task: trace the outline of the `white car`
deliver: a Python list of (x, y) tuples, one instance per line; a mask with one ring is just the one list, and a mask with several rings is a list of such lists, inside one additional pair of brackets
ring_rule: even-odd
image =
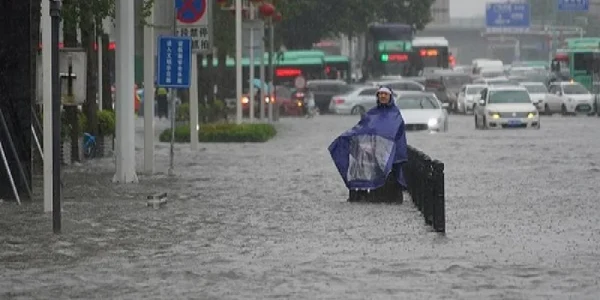
[(447, 132), (448, 128), (448, 119), (447, 104), (442, 104), (437, 97), (433, 93), (421, 92), (401, 92), (396, 97), (396, 103), (400, 110), (405, 123), (405, 129), (409, 131)]
[(549, 92), (546, 94), (544, 102), (544, 107), (543, 111), (548, 114), (560, 112), (564, 115), (582, 113), (590, 115), (594, 114), (594, 95), (578, 82), (553, 82), (549, 88)]
[(540, 82), (521, 82), (520, 85), (526, 88), (529, 94), (533, 104), (534, 104), (540, 113), (543, 113), (545, 108), (544, 103), (546, 95), (548, 92), (548, 90), (544, 84)]
[(457, 101), (458, 109), (459, 113), (467, 114), (469, 113), (473, 113), (473, 109), (475, 105), (475, 97), (480, 94), (483, 89), (487, 87), (486, 85), (478, 84), (467, 84), (462, 87), (458, 95)]
[(474, 80), (473, 79), (473, 84), (492, 85), (510, 85), (514, 84), (509, 80), (509, 78), (505, 76), (499, 76), (497, 77), (489, 78), (485, 78), (481, 77)]
[(330, 101), (329, 107), (329, 111), (335, 114), (346, 115), (361, 115), (376, 106), (376, 93), (379, 88), (368, 85), (363, 86), (351, 86), (350, 91), (339, 95), (333, 96)]
[(514, 86), (491, 86), (482, 90), (474, 110), (475, 128), (480, 129), (522, 128), (531, 128), (540, 129), (540, 121), (538, 111), (531, 101), (529, 94), (524, 87)]

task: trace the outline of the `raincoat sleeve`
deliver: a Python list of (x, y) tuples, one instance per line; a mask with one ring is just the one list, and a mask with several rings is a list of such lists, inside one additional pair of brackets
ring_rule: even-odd
[(394, 164), (402, 163), (406, 162), (408, 158), (407, 153), (407, 142), (405, 132), (405, 125), (403, 121), (402, 121), (397, 132), (395, 140), (396, 150), (396, 154)]

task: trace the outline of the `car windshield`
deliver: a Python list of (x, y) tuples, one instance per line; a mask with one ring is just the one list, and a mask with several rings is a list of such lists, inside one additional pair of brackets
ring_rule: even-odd
[(503, 90), (501, 91), (490, 91), (488, 103), (493, 104), (519, 103), (531, 103), (531, 100), (527, 91), (521, 90)]
[(529, 93), (540, 94), (547, 93), (547, 89), (545, 85), (541, 85), (525, 85), (524, 86), (527, 90)]
[(398, 98), (396, 102), (400, 109), (435, 109), (439, 108), (438, 101), (434, 98), (429, 96), (419, 95), (405, 95), (407, 96), (402, 96)]
[(579, 84), (571, 84), (569, 85), (565, 85), (563, 86), (563, 90), (565, 94), (589, 94), (589, 91), (583, 86)]
[(466, 91), (468, 95), (472, 95), (479, 94), (485, 87), (481, 86), (483, 87), (471, 87), (467, 88), (467, 91)]

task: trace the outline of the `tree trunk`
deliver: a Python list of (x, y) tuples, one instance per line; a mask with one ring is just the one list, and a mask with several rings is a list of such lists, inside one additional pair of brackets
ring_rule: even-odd
[(212, 62), (214, 58), (213, 54), (208, 54), (206, 57), (208, 63), (207, 65), (204, 80), (205, 78), (206, 88), (205, 93), (207, 101), (207, 106), (212, 107), (214, 103), (214, 90), (213, 85), (214, 87), (215, 77), (214, 66)]
[(80, 24), (81, 32), (82, 45), (86, 52), (87, 69), (86, 80), (86, 97), (83, 106), (87, 121), (87, 126), (86, 130), (93, 135), (97, 135), (98, 131), (97, 111), (97, 102), (96, 104), (97, 96), (97, 51), (95, 51), (93, 46), (95, 42), (94, 25), (85, 17)]
[(218, 63), (217, 68), (217, 97), (220, 100), (224, 101), (226, 97), (225, 91), (228, 85), (227, 82), (228, 80), (226, 74), (226, 70), (227, 52), (223, 49), (219, 48), (217, 54), (217, 59)]
[[(203, 65), (204, 55), (198, 54), (193, 54), (197, 56), (197, 66), (196, 64), (197, 72), (197, 79), (198, 95), (199, 111), (202, 111), (200, 122), (203, 123), (207, 123), (208, 111), (206, 104), (204, 94), (205, 96), (205, 78), (204, 69)], [(213, 62), (207, 61), (207, 65)], [(202, 109), (199, 108), (202, 107)]]
[(103, 57), (102, 60), (102, 75), (103, 73), (102, 83), (103, 99), (101, 99), (102, 103), (103, 110), (113, 110), (113, 100), (111, 88), (111, 78), (112, 70), (114, 70), (114, 51), (109, 50), (110, 42), (108, 34), (102, 34)]

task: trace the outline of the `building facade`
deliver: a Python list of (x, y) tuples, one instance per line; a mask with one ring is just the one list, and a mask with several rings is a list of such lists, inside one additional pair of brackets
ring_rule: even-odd
[(431, 7), (432, 23), (439, 24), (446, 24), (450, 22), (450, 3), (449, 5), (450, 0), (436, 0)]

